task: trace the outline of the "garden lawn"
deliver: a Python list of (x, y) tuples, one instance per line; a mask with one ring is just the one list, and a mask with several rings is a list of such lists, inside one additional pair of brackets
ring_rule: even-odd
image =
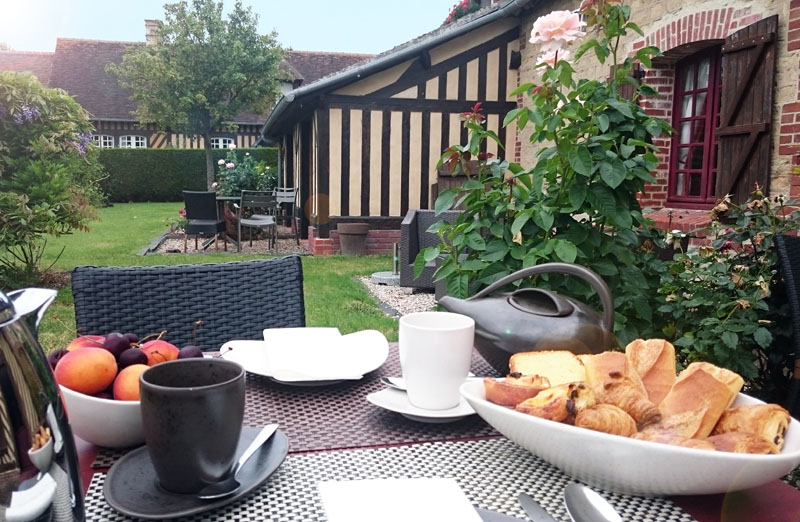
[[(189, 263), (204, 263), (253, 259), (272, 256), (245, 255), (228, 252), (193, 254), (150, 254), (143, 256), (136, 255), (165, 231), (167, 220), (177, 215), (183, 203), (128, 203), (98, 210), (98, 221), (92, 222), (89, 231), (77, 231), (72, 234), (49, 239), (42, 265), (47, 266), (54, 262), (54, 269), (68, 271), (78, 265), (121, 266), (171, 265)], [(376, 329), (385, 334), (390, 341), (397, 341), (397, 321), (382, 313), (376, 301), (354, 277), (391, 269), (391, 258), (387, 256), (345, 257), (341, 256), (319, 257), (302, 257), (307, 326), (336, 326), (343, 334), (365, 329)], [(56, 301), (45, 316), (40, 331), (40, 341), (46, 351), (65, 346), (75, 335), (74, 309), (71, 288), (60, 289)]]

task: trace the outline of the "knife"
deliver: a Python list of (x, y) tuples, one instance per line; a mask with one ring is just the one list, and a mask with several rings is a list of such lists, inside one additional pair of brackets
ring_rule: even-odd
[(529, 495), (525, 493), (521, 493), (518, 497), (519, 502), (528, 516), (531, 518), (532, 522), (557, 522), (542, 506)]
[(483, 522), (523, 522), (519, 519), (511, 516), (481, 508), (475, 507), (475, 509), (481, 518)]

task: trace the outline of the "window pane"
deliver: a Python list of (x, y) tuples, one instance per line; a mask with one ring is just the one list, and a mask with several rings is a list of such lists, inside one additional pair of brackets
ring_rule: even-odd
[(701, 195), (701, 183), (702, 175), (698, 173), (690, 174), (689, 195), (693, 196), (697, 196)]
[(683, 90), (685, 91), (694, 90), (694, 77), (695, 65), (691, 65), (686, 68), (685, 73), (684, 83)]
[(697, 116), (702, 115), (706, 113), (706, 99), (707, 93), (698, 93), (695, 97), (694, 115)]
[(685, 173), (681, 172), (677, 174), (675, 191), (677, 196), (683, 196), (684, 194), (684, 179)]
[(710, 68), (710, 58), (706, 57), (699, 63), (698, 68), (698, 74), (697, 89), (703, 89), (708, 87), (709, 76)]
[(703, 166), (703, 147), (692, 147), (691, 154), (690, 164), (690, 168), (700, 170)]
[(686, 118), (691, 117), (692, 113), (691, 104), (692, 98), (691, 94), (682, 98), (682, 102), (681, 117)]
[(692, 135), (692, 141), (695, 142), (701, 142), (701, 143), (705, 141), (705, 118), (700, 120), (694, 120), (693, 124), (694, 126), (694, 131)]
[(679, 143), (684, 144), (688, 144), (691, 140), (691, 128), (693, 122), (690, 121), (681, 123), (680, 139)]
[(688, 147), (682, 147), (678, 149), (677, 169), (682, 170), (686, 169), (687, 160), (688, 154)]

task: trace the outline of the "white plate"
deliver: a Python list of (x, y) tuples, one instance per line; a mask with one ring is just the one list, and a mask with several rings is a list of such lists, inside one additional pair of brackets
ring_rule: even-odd
[(265, 330), (265, 341), (236, 340), (225, 343), (220, 349), (222, 358), (239, 363), (249, 372), (267, 377), (282, 383), (301, 386), (320, 386), (348, 380), (359, 380), (365, 374), (380, 367), (388, 358), (388, 343), (384, 335), (374, 330), (366, 330), (342, 336), (336, 328), (309, 328), (305, 329)]
[[(575, 478), (594, 486), (619, 493), (649, 496), (715, 494), (756, 487), (784, 476), (800, 464), (800, 423), (793, 418), (787, 431), (783, 452), (777, 455), (760, 455), (729, 453), (687, 448), (617, 436), (542, 419), (491, 403), (485, 399), (483, 382), (471, 381), (460, 386), (462, 395), (485, 421), (511, 440)], [(733, 405), (756, 404), (760, 401), (740, 393)]]
[(453, 422), (470, 415), (475, 414), (475, 410), (462, 398), (457, 407), (445, 410), (426, 410), (412, 405), (408, 400), (407, 394), (403, 391), (391, 388), (386, 388), (377, 392), (367, 395), (367, 400), (371, 403), (379, 407), (398, 413), (411, 420), (428, 423), (438, 423)]

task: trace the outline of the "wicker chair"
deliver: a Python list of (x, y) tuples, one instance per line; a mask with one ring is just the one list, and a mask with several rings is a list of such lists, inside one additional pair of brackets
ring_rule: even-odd
[[(198, 236), (210, 236), (214, 237), (215, 250), (218, 250), (218, 238), (225, 233), (225, 220), (220, 215), (219, 207), (216, 198), (216, 193), (212, 191), (205, 192), (191, 191), (183, 191), (187, 223), (184, 229), (184, 252), (187, 251), (188, 235), (195, 235), (195, 250), (198, 250)], [(227, 244), (225, 240), (224, 247), (227, 252)]]
[(794, 418), (800, 418), (800, 237), (777, 235), (774, 240), (779, 257), (782, 275), (786, 285), (786, 292), (790, 307), (793, 338), (794, 352), (798, 357), (795, 361), (793, 377), (784, 405)]
[(302, 267), (298, 256), (228, 263), (141, 267), (105, 267), (79, 266), (72, 271), (72, 285), (75, 307), (76, 327), (80, 334), (106, 334), (113, 331), (131, 332), (141, 336), (166, 330), (165, 339), (179, 347), (194, 344), (205, 350), (216, 350), (227, 341), (234, 339), (263, 339), (262, 329), (269, 328), (305, 326)]
[(438, 234), (427, 232), (429, 227), (438, 221), (443, 220), (450, 223), (454, 222), (461, 211), (446, 211), (437, 216), (433, 210), (409, 210), (401, 224), (401, 249), (400, 272), (400, 286), (426, 289), (434, 289), (433, 275), (436, 269), (435, 262), (428, 263), (418, 278), (414, 278), (414, 261), (418, 253), (424, 248), (439, 245)]

